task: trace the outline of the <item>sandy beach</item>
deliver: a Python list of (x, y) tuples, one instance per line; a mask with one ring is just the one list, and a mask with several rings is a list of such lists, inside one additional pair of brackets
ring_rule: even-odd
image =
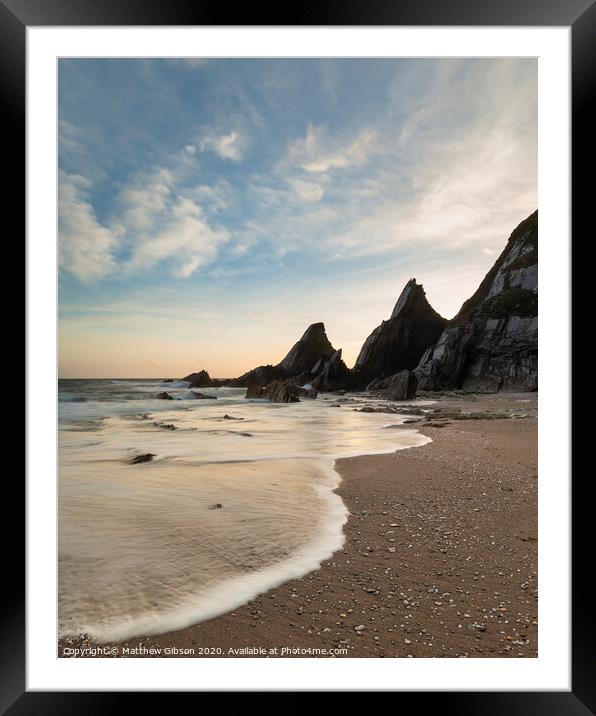
[[(58, 656), (183, 657), (399, 657), (536, 657), (537, 648), (537, 393), (438, 396), (433, 407), (446, 410), (447, 419), (422, 420), (414, 426), (433, 440), (425, 445), (392, 453), (337, 460), (336, 468), (343, 479), (337, 491), (350, 511), (343, 547), (312, 573), (279, 586), (230, 613), (178, 631), (98, 647), (86, 638), (62, 639), (58, 645)], [(453, 419), (458, 414), (477, 413), (473, 419)], [(499, 418), (477, 417), (483, 411)]]

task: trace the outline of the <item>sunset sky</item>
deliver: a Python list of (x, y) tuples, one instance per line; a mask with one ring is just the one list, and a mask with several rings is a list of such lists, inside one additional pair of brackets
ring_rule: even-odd
[(59, 64), (59, 300), (60, 376), (65, 377), (174, 377), (205, 368), (215, 377), (232, 377), (260, 364), (278, 362), (311, 322), (324, 321), (332, 345), (343, 348), (347, 364), (351, 366), (365, 337), (388, 315), (410, 276), (423, 283), (431, 305), (445, 317), (452, 317), (490, 268), (514, 227), (537, 207), (537, 63), (533, 59), (231, 60), (65, 60)]

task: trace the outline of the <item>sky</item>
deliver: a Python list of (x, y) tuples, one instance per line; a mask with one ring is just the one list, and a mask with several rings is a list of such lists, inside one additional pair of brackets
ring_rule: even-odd
[(537, 62), (529, 59), (64, 59), (59, 62), (59, 147), (58, 246), (59, 270), (59, 373), (61, 377), (176, 377), (205, 368), (214, 377), (234, 377), (257, 365), (278, 362), (312, 322), (324, 321), (330, 340), (351, 367), (365, 338), (390, 313), (406, 281), (413, 276), (423, 284), (432, 307), (448, 319), (454, 315), (490, 269), (516, 225), (537, 208)]

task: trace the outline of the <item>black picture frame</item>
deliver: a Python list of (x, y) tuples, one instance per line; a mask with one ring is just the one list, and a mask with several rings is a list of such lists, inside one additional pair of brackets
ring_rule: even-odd
[[(591, 202), (593, 191), (593, 133), (596, 121), (590, 99), (594, 95), (596, 58), (596, 5), (593, 0), (482, 0), (418, 0), (414, 2), (339, 0), (323, 2), (296, 2), (273, 17), (268, 6), (245, 6), (233, 10), (234, 23), (229, 23), (229, 10), (220, 4), (191, 2), (187, 0), (127, 0), (0, 0), (0, 89), (7, 142), (5, 153), (5, 176), (11, 177), (5, 188), (4, 210), (14, 214), (14, 225), (22, 224), (25, 213), (24, 183), (26, 26), (147, 25), (348, 25), (571, 26), (572, 38), (572, 148), (573, 180), (572, 214), (574, 231), (588, 230), (586, 237), (596, 236)], [(593, 542), (590, 517), (589, 474), (573, 486), (573, 567), (572, 692), (526, 692), (400, 693), (400, 706), (406, 697), (424, 698), (426, 707), (435, 708), (444, 714), (567, 714), (571, 716), (596, 713), (596, 643), (591, 592), (581, 580), (586, 573), (587, 550)], [(6, 568), (4, 586), (0, 593), (0, 713), (18, 714), (104, 714), (139, 706), (140, 694), (99, 692), (26, 692), (25, 665), (25, 626), (24, 549), (15, 545), (22, 532), (4, 520), (3, 524), (5, 549), (11, 549), (15, 564)], [(5, 480), (6, 502), (16, 518), (25, 495), (21, 483)], [(152, 707), (164, 697), (152, 693)]]

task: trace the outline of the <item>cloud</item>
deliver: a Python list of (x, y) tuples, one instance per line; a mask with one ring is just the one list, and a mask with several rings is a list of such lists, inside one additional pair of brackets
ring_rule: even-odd
[(202, 152), (208, 151), (212, 151), (222, 158), (234, 161), (240, 161), (243, 156), (243, 140), (239, 132), (232, 131), (227, 134), (223, 134), (219, 135), (211, 132), (207, 133), (200, 141), (199, 145)]
[(289, 182), (295, 194), (301, 199), (305, 201), (318, 202), (322, 200), (325, 192), (324, 188), (318, 184), (297, 179), (291, 179)]
[(200, 184), (194, 187), (187, 189), (185, 193), (199, 202), (199, 203), (206, 211), (218, 214), (228, 208), (229, 204), (229, 197), (232, 192), (232, 188), (228, 182), (224, 180), (220, 180), (216, 184), (212, 185)]
[(146, 229), (153, 225), (156, 216), (165, 209), (173, 187), (174, 177), (171, 171), (163, 168), (159, 168), (154, 171), (142, 175), (136, 181), (134, 186), (123, 189), (120, 194), (120, 200), (124, 206), (124, 211), (121, 221), (130, 229)]
[(330, 137), (323, 128), (316, 128), (312, 123), (308, 125), (306, 136), (292, 143), (289, 148), (288, 155), (291, 162), (310, 173), (323, 173), (332, 169), (348, 167), (365, 163), (375, 150), (375, 142), (377, 138), (377, 133), (369, 129), (365, 129), (349, 142), (341, 142)]
[(165, 225), (154, 235), (141, 237), (134, 249), (130, 263), (131, 268), (151, 267), (169, 258), (173, 264), (173, 275), (179, 278), (188, 278), (200, 267), (210, 263), (217, 253), (219, 246), (229, 240), (229, 233), (224, 230), (214, 230), (206, 222), (201, 207), (189, 198), (179, 197), (168, 209)]
[(184, 279), (214, 260), (220, 246), (229, 241), (230, 235), (226, 229), (212, 227), (200, 202), (205, 202), (213, 213), (224, 209), (226, 182), (220, 182), (212, 187), (205, 185), (188, 188), (183, 185), (181, 176), (174, 171), (163, 167), (155, 167), (136, 175), (130, 183), (121, 190), (118, 196), (117, 210), (103, 226), (98, 219), (88, 196), (91, 189), (91, 182), (81, 176), (60, 173), (59, 228), (60, 265), (63, 269), (85, 281), (101, 278), (117, 271), (134, 272), (150, 269), (163, 262), (168, 265), (173, 276)]
[(197, 151), (197, 146), (193, 144), (189, 144), (184, 147), (184, 151), (185, 151), (187, 155), (192, 156), (196, 155)]
[(374, 254), (405, 247), (431, 245), (436, 249), (463, 250), (474, 247), (491, 249), (498, 246), (513, 228), (537, 206), (536, 175), (536, 148), (511, 121), (495, 118), (493, 127), (488, 128), (482, 124), (468, 134), (464, 141), (456, 137), (450, 141), (428, 141), (422, 150), (417, 151), (417, 165), (409, 183), (409, 190), (402, 196), (383, 193), (374, 202), (349, 208), (351, 221), (347, 230), (338, 232), (329, 243), (352, 255)]
[(59, 263), (60, 267), (86, 282), (103, 277), (115, 268), (114, 252), (119, 242), (117, 233), (99, 223), (92, 205), (88, 201), (89, 182), (81, 176), (59, 172), (59, 197), (58, 201)]

